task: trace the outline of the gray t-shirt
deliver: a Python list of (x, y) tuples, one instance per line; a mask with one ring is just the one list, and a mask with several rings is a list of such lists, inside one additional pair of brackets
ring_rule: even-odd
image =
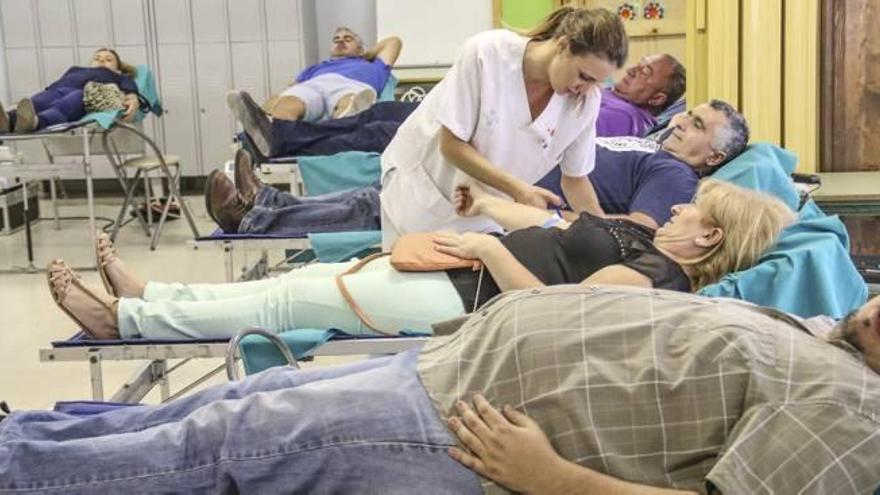
[[(508, 293), (497, 298), (450, 336), (432, 338), (423, 349), (419, 363), (419, 375), (442, 417), (453, 413), (454, 401), (480, 391), (497, 407), (508, 403), (538, 421), (562, 457), (617, 478), (650, 485), (706, 492), (710, 483), (726, 493), (867, 493), (880, 484), (880, 377), (861, 362), (860, 357), (810, 335), (797, 321), (775, 317), (747, 303), (665, 291), (618, 287), (561, 286)], [(499, 487), (485, 480), (486, 492), (500, 491)]]

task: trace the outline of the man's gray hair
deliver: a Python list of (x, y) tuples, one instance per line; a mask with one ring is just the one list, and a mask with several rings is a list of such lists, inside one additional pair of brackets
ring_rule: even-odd
[(334, 32), (334, 36), (340, 32), (345, 31), (352, 34), (356, 41), (359, 47), (363, 47), (363, 43), (362, 39), (359, 34), (350, 28), (346, 26), (338, 26)]
[(743, 152), (748, 144), (750, 135), (749, 127), (744, 116), (740, 113), (731, 105), (721, 100), (713, 99), (709, 103), (710, 107), (717, 111), (721, 111), (726, 116), (726, 125), (718, 131), (714, 137), (712, 145), (715, 150), (725, 153), (725, 160), (721, 164), (726, 163), (734, 158)]

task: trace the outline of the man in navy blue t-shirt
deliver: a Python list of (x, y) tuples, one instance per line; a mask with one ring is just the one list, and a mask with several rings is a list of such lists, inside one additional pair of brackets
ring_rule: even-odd
[[(712, 100), (689, 111), (675, 116), (670, 123), (670, 129), (661, 144), (645, 139), (626, 137), (597, 139), (596, 167), (589, 176), (603, 210), (607, 216), (622, 217), (655, 229), (669, 220), (672, 206), (692, 201), (700, 177), (708, 174), (742, 152), (748, 143), (749, 131), (745, 119), (730, 104), (717, 100)], [(558, 166), (536, 184), (562, 196), (558, 186), (560, 172)]]
[[(748, 143), (749, 131), (745, 119), (730, 105), (717, 99), (673, 117), (668, 134), (660, 145), (650, 140), (629, 137), (597, 138), (596, 166), (590, 177), (605, 215), (626, 218), (654, 229), (668, 221), (672, 205), (690, 202), (696, 190), (698, 179), (742, 153)], [(352, 228), (352, 223), (360, 230), (378, 229), (380, 216), (378, 185), (310, 198), (297, 198), (261, 184), (254, 174), (245, 152), (236, 162), (237, 187), (222, 172), (209, 177), (206, 207), (212, 217), (228, 232), (259, 234), (296, 235), (313, 232), (334, 232)], [(536, 184), (560, 194), (558, 167)]]

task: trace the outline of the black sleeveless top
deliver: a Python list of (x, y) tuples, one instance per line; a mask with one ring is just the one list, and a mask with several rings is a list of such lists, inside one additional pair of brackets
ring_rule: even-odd
[[(532, 227), (514, 231), (501, 238), (501, 242), (525, 268), (546, 285), (575, 284), (580, 283), (595, 272), (609, 265), (620, 264), (643, 274), (652, 281), (653, 287), (687, 292), (691, 290), (689, 280), (679, 265), (656, 249), (652, 242), (654, 230), (627, 220), (599, 218), (584, 211), (567, 229)], [(468, 269), (453, 269), (446, 272), (459, 294), (467, 311), (474, 309), (475, 297), (478, 308), (501, 291), (489, 272), (485, 270), (480, 284), (478, 273)], [(480, 286), (479, 297), (476, 297), (478, 282)]]

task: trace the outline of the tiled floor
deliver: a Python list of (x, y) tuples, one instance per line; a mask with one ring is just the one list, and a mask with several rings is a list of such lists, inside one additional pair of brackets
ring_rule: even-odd
[[(91, 395), (87, 363), (40, 363), (37, 349), (46, 348), (50, 341), (69, 337), (77, 330), (71, 320), (55, 306), (50, 297), (44, 272), (34, 273), (0, 274), (0, 400), (6, 400), (15, 408), (48, 408), (57, 400), (89, 399)], [(147, 279), (188, 282), (220, 282), (224, 280), (222, 250), (213, 248), (195, 250), (189, 242), (191, 234), (183, 219), (168, 223), (156, 251), (149, 251), (149, 240), (134, 222), (123, 228), (117, 240), (117, 245), (126, 262)], [(62, 220), (60, 230), (54, 230), (52, 221), (44, 219), (38, 222), (33, 228), (35, 264), (42, 269), (51, 258), (62, 258), (73, 266), (93, 265), (92, 237), (86, 220)], [(9, 236), (0, 236), (0, 270), (26, 265), (27, 258), (23, 230)], [(105, 386), (107, 397), (144, 362), (105, 362), (103, 366)], [(181, 368), (179, 377), (171, 376), (172, 391), (198, 372), (216, 367), (222, 360), (204, 359)], [(206, 215), (201, 197), (193, 196), (187, 200), (196, 217), (197, 225), (204, 235), (214, 229), (213, 224)], [(122, 198), (98, 198), (97, 216), (115, 217)], [(84, 199), (62, 201), (61, 216), (85, 216), (87, 211)], [(84, 270), (81, 275), (86, 282), (101, 287), (97, 272)], [(158, 402), (158, 394), (155, 390), (145, 402)], [(222, 373), (208, 383), (219, 383), (226, 380)], [(45, 217), (51, 209), (48, 203), (41, 203)]]

